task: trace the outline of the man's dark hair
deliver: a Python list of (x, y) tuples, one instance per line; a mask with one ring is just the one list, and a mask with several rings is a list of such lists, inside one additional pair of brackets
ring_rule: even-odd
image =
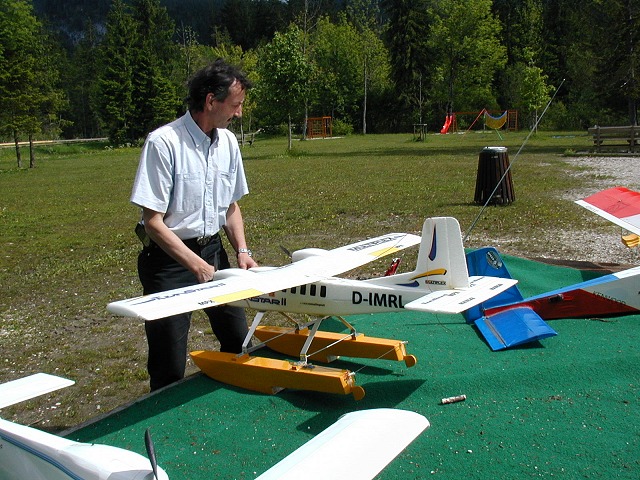
[(203, 111), (207, 94), (212, 93), (218, 101), (224, 101), (228, 95), (230, 86), (237, 80), (245, 91), (253, 87), (246, 75), (236, 67), (227, 63), (224, 59), (219, 58), (212, 63), (198, 71), (192, 76), (188, 82), (188, 92), (187, 102), (189, 110), (194, 111)]

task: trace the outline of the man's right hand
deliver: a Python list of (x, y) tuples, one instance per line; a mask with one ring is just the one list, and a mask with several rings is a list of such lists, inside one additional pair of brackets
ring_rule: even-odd
[(214, 277), (216, 269), (211, 265), (207, 264), (201, 268), (196, 275), (197, 279), (199, 283), (204, 283), (212, 281)]

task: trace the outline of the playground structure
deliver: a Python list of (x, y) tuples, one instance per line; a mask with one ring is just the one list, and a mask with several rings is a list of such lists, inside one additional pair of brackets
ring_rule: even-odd
[(306, 134), (307, 138), (323, 138), (332, 137), (332, 116), (325, 116), (321, 117), (307, 118), (307, 132)]
[(518, 114), (517, 110), (491, 111), (484, 109), (480, 111), (464, 111), (449, 113), (446, 115), (445, 122), (440, 132), (441, 134), (445, 134), (450, 131), (456, 133), (459, 131), (459, 121), (460, 117), (469, 117), (474, 116), (473, 120), (465, 130), (466, 132), (472, 129), (482, 117), (482, 125), (483, 129), (490, 128), (496, 130), (504, 129), (508, 131), (518, 131)]

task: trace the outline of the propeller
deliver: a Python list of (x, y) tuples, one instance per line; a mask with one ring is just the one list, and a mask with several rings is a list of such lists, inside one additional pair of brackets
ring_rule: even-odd
[(158, 480), (158, 466), (155, 451), (154, 445), (152, 440), (150, 432), (150, 428), (147, 428), (145, 432), (145, 444), (147, 452), (152, 468), (155, 480)]

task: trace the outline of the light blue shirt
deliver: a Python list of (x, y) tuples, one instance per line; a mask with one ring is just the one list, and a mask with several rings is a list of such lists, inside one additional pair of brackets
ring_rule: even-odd
[(130, 200), (133, 204), (164, 214), (164, 223), (182, 240), (217, 234), (225, 224), (228, 207), (249, 192), (236, 136), (227, 129), (216, 129), (217, 135), (213, 141), (199, 128), (188, 111), (184, 116), (150, 133), (144, 144)]

